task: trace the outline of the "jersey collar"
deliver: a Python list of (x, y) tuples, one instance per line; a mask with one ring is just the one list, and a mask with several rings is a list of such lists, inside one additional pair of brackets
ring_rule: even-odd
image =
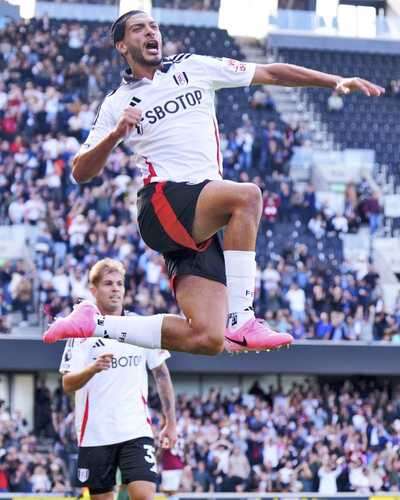
[[(138, 83), (142, 81), (142, 79), (137, 79), (134, 75), (131, 69), (131, 68), (128, 67), (123, 71), (122, 76), (122, 83), (126, 84), (133, 83)], [(172, 65), (174, 63), (173, 62), (167, 59), (163, 59), (161, 63), (161, 67), (159, 71), (163, 73), (167, 73)]]

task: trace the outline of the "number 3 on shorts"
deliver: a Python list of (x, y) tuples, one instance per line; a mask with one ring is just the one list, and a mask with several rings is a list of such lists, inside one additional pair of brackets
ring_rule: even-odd
[(144, 449), (146, 453), (144, 457), (145, 461), (150, 464), (153, 464), (151, 468), (150, 469), (151, 472), (157, 473), (157, 468), (155, 454), (155, 450), (154, 446), (146, 444), (145, 443), (144, 448)]

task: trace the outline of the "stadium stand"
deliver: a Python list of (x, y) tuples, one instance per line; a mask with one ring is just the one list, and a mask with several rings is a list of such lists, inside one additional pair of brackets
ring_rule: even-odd
[(400, 126), (397, 119), (400, 102), (396, 93), (396, 82), (399, 78), (399, 71), (400, 57), (395, 55), (367, 54), (352, 52), (325, 51), (298, 49), (287, 49), (281, 48), (279, 54), (283, 60), (295, 64), (300, 64), (327, 72), (346, 75), (352, 75), (356, 74), (363, 78), (370, 79), (378, 79), (380, 84), (389, 90), (386, 94), (386, 98), (378, 101), (365, 101), (361, 95), (353, 95), (346, 99), (343, 108), (337, 112), (329, 112), (327, 105), (328, 93), (321, 89), (304, 89), (310, 102), (312, 102), (327, 124), (337, 143), (344, 147), (375, 148), (377, 162), (392, 165), (396, 157), (397, 140), (400, 130)]
[[(42, 309), (50, 317), (67, 313), (75, 299), (86, 296), (87, 270), (100, 257), (120, 258), (128, 269), (126, 308), (144, 314), (176, 310), (160, 256), (144, 247), (137, 232), (135, 195), (139, 185), (134, 159), (123, 146), (114, 152), (101, 179), (79, 188), (70, 182), (71, 160), (87, 134), (104, 93), (119, 84), (121, 63), (110, 43), (107, 24), (43, 19), (8, 24), (0, 33), (0, 224), (12, 227), (26, 222), (29, 259), (7, 259), (0, 264), (0, 337), (12, 331), (26, 332), (32, 324), (35, 336), (39, 335)], [(295, 183), (290, 176), (291, 162), (299, 147), (313, 148), (315, 133), (306, 121), (283, 120), (273, 93), (265, 89), (220, 91), (217, 103), (226, 178), (255, 181), (263, 189), (264, 205), (258, 245), (257, 312), (279, 330), (290, 330), (297, 339), (400, 342), (400, 295), (392, 312), (386, 310), (377, 270), (366, 259), (355, 266), (346, 260), (341, 235), (369, 226), (372, 234), (381, 225), (379, 204), (366, 181), (346, 185), (344, 210), (339, 213), (318, 198), (312, 182)], [(398, 491), (400, 484), (400, 398), (392, 382), (369, 379), (325, 381), (322, 377), (318, 382), (296, 383), (288, 390), (254, 384), (247, 394), (235, 389), (228, 395), (218, 388), (200, 396), (179, 395), (178, 404), (182, 492), (319, 492), (328, 496), (344, 490), (368, 495), (377, 491)], [(74, 492), (71, 482), (76, 460), (76, 441), (71, 403), (59, 388), (54, 392), (38, 381), (35, 393), (34, 426), (31, 431), (20, 412), (10, 411), (0, 400), (0, 492), (68, 494)], [(368, 65), (374, 64), (388, 87), (388, 96), (377, 103), (354, 95), (341, 101), (334, 95), (328, 112), (329, 92), (303, 90), (308, 100), (319, 112), (340, 146), (377, 146), (377, 161), (389, 164), (388, 174), (398, 177), (395, 162), (398, 96), (398, 56), (380, 56), (346, 53), (344, 66), (338, 53), (280, 49), (277, 55), (290, 62), (342, 73), (357, 73), (370, 78)], [(224, 30), (164, 25), (165, 53), (191, 52), (245, 59), (240, 46)], [(218, 9), (218, 0), (155, 0), (152, 5), (163, 8)], [(155, 430), (161, 427), (160, 403), (154, 394), (149, 398)], [(293, 2), (305, 8), (307, 1)], [(355, 123), (346, 129), (340, 123)], [(168, 457), (161, 458), (166, 468)]]
[[(263, 388), (256, 382), (246, 394), (235, 388), (228, 394), (222, 394), (220, 389), (214, 387), (202, 396), (179, 395), (177, 405), (180, 441), (178, 448), (183, 469), (180, 488), (180, 492), (319, 492), (330, 496), (338, 492), (351, 491), (368, 495), (376, 491), (397, 491), (400, 485), (400, 467), (399, 448), (400, 414), (399, 395), (389, 383), (367, 379), (294, 383), (287, 392), (279, 388)], [(3, 491), (64, 493), (72, 491), (71, 483), (66, 479), (73, 470), (76, 458), (76, 443), (72, 412), (68, 398), (59, 389), (52, 396), (45, 385), (40, 385), (36, 394), (36, 402), (40, 417), (33, 433), (26, 432), (22, 415), (10, 415), (4, 406), (0, 408), (0, 456), (6, 457), (0, 463), (0, 484)], [(162, 423), (159, 399), (152, 393), (148, 399), (152, 410), (154, 428), (158, 432)]]
[(152, 4), (154, 8), (181, 9), (185, 9), (205, 11), (218, 11), (220, 7), (220, 0), (155, 0)]
[[(175, 309), (160, 258), (142, 246), (135, 223), (136, 217), (135, 195), (138, 188), (134, 159), (123, 147), (114, 152), (102, 178), (79, 188), (70, 182), (70, 162), (89, 130), (99, 103), (105, 92), (120, 82), (121, 62), (110, 44), (107, 24), (43, 19), (32, 20), (29, 25), (9, 24), (0, 34), (2, 83), (0, 89), (1, 181), (1, 223), (14, 225), (25, 222), (29, 224), (32, 262), (7, 262), (2, 267), (1, 321), (0, 332), (9, 332), (15, 323), (25, 328), (29, 322), (37, 324), (42, 310), (50, 317), (66, 313), (77, 298), (86, 296), (87, 270), (96, 259), (109, 256), (123, 260), (129, 271), (127, 307), (144, 314)], [(344, 213), (335, 213), (331, 207), (317, 202), (312, 183), (305, 188), (291, 182), (288, 177), (290, 160), (296, 147), (312, 142), (313, 134), (302, 121), (290, 125), (282, 121), (272, 97), (266, 89), (227, 89), (219, 93), (218, 108), (224, 166), (226, 178), (255, 181), (264, 191), (264, 212), (258, 245), (259, 285), (256, 303), (258, 313), (280, 329), (290, 329), (297, 339), (372, 340), (396, 340), (400, 314), (400, 303), (393, 314), (384, 314), (383, 324), (376, 328), (375, 307), (383, 308), (376, 273), (365, 264), (362, 269), (353, 269), (344, 259), (340, 234), (357, 230), (360, 224), (368, 220), (368, 207), (374, 199), (367, 185), (348, 185)], [(212, 28), (194, 28), (166, 25), (163, 30), (166, 55), (178, 52), (195, 52), (244, 59), (239, 46), (225, 31)]]

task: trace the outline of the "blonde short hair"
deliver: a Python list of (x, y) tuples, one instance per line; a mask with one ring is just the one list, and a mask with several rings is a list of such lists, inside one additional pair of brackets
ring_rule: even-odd
[(115, 271), (121, 274), (122, 279), (124, 280), (126, 271), (123, 265), (118, 261), (110, 258), (106, 258), (97, 262), (91, 269), (89, 275), (89, 284), (92, 286), (97, 286), (100, 281), (106, 273), (113, 272)]

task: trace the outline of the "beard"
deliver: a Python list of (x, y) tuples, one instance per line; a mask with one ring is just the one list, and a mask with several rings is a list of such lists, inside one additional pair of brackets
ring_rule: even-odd
[(141, 65), (147, 66), (156, 67), (160, 65), (162, 60), (162, 55), (156, 56), (145, 57), (143, 53), (142, 49), (132, 47), (128, 50), (130, 58), (135, 62)]

